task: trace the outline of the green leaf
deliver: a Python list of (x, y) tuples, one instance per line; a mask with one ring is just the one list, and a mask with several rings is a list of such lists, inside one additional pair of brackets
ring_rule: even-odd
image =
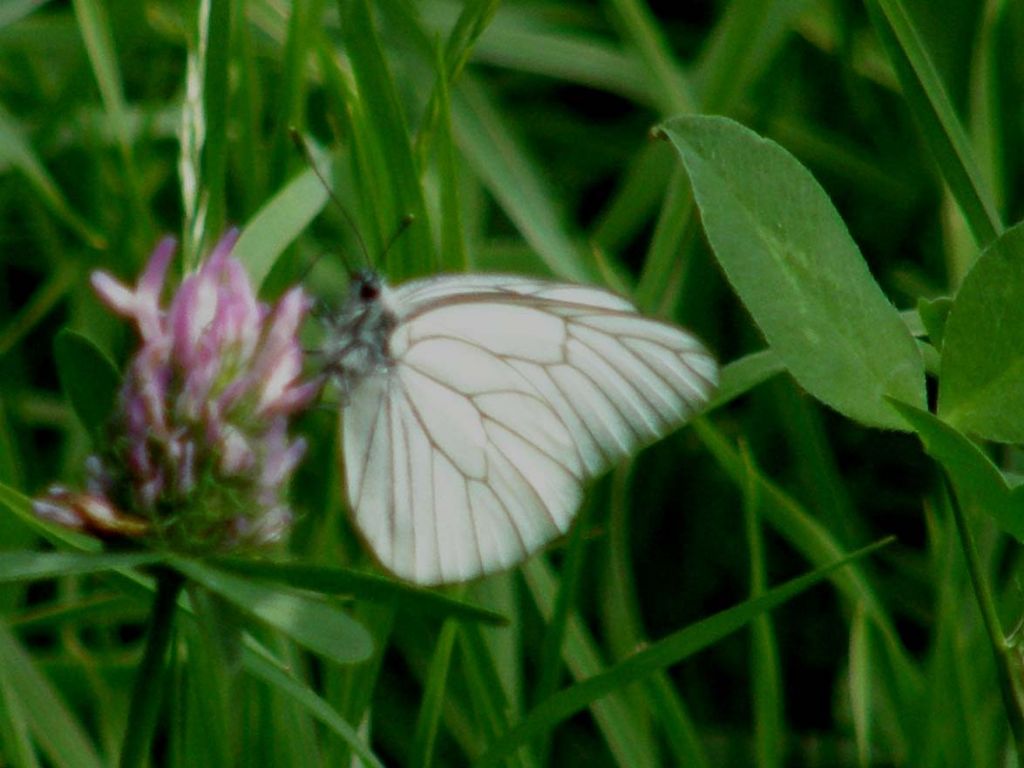
[(65, 328), (57, 336), (54, 342), (54, 352), (58, 374), (62, 387), (77, 415), (94, 440), (101, 441), (102, 434), (113, 411), (121, 381), (120, 376), (113, 364), (106, 356), (88, 337)]
[(103, 765), (83, 728), (73, 716), (49, 680), (36, 667), (33, 659), (4, 624), (0, 621), (0, 684), (6, 697), (11, 696), (17, 699), (35, 740), (53, 765), (59, 768), (99, 768)]
[(100, 551), (101, 543), (94, 538), (43, 520), (36, 516), (32, 508), (32, 500), (10, 486), (0, 483), (0, 506), (4, 507), (12, 514), (13, 518), (48, 541), (58, 546), (68, 547), (74, 550), (90, 552)]
[(789, 600), (825, 579), (832, 572), (868, 555), (895, 540), (888, 538), (865, 547), (829, 565), (791, 580), (760, 595), (681, 630), (639, 652), (601, 673), (556, 694), (533, 709), (513, 728), (494, 742), (475, 765), (481, 766), (495, 764), (518, 748), (599, 699), (655, 672), (682, 661), (744, 627), (757, 617)]
[(728, 279), (781, 360), (796, 379), (811, 394), (848, 417), (872, 426), (900, 429), (905, 425), (884, 398), (888, 395), (923, 406), (925, 401), (924, 370), (920, 353), (897, 312), (878, 287), (840, 217), (817, 182), (788, 152), (731, 120), (715, 117), (682, 117), (667, 122), (660, 129), (678, 150), (690, 176), (708, 238)]
[(153, 564), (162, 561), (166, 556), (156, 553), (140, 553), (124, 554), (15, 551), (0, 553), (0, 583), (8, 583), (44, 579), (103, 572), (120, 568), (130, 568)]
[(405, 114), (376, 29), (368, 0), (338, 0), (342, 23), (342, 35), (358, 88), (359, 120), (363, 122), (363, 141), (370, 144), (365, 148), (377, 161), (374, 176), (363, 182), (388, 190), (382, 201), (385, 218), (382, 222), (382, 242), (386, 242), (404, 216), (411, 214), (422, 224), (412, 228), (387, 254), (387, 274), (399, 279), (437, 272), (438, 264), (428, 222), (418, 169), (414, 157)]
[[(261, 286), (283, 252), (309, 224), (323, 208), (328, 198), (328, 193), (313, 169), (307, 169), (292, 180), (261, 207), (242, 232), (232, 252), (245, 266), (254, 286)], [(319, 154), (311, 148), (315, 161)]]
[(387, 577), (351, 569), (294, 563), (235, 558), (221, 558), (214, 561), (217, 567), (254, 578), (282, 584), (301, 589), (333, 595), (350, 595), (358, 599), (385, 602), (395, 601), (400, 608), (422, 614), (476, 621), (502, 626), (508, 622), (502, 615), (432, 590), (421, 589)]
[(726, 365), (721, 369), (719, 386), (711, 400), (703, 407), (705, 413), (725, 405), (775, 376), (785, 371), (785, 366), (772, 349), (765, 349), (747, 355)]
[(938, 297), (934, 299), (921, 298), (917, 302), (917, 314), (932, 346), (936, 349), (942, 349), (948, 317), (954, 301), (949, 297)]
[(900, 80), (904, 97), (933, 153), (945, 180), (980, 246), (987, 246), (1002, 232), (1003, 226), (992, 197), (974, 157), (969, 139), (958, 118), (953, 104), (909, 13), (900, 0), (866, 0), (866, 6), (874, 26)]
[(192, 560), (176, 559), (171, 564), (184, 575), (227, 600), (248, 615), (254, 617), (283, 632), (304, 647), (339, 664), (349, 664), (367, 660), (373, 648), (372, 639), (363, 627), (352, 619), (337, 606), (323, 600), (294, 592), (270, 588), (258, 582), (236, 576)]
[(268, 657), (265, 651), (257, 652), (253, 647), (246, 647), (243, 659), (248, 673), (271, 686), (295, 702), (323, 724), (328, 730), (341, 738), (364, 763), (372, 768), (383, 768), (383, 763), (378, 759), (351, 725), (342, 717), (322, 698), (306, 685), (295, 678), (276, 661)]
[(445, 697), (451, 658), (458, 630), (458, 623), (448, 619), (442, 627), (430, 664), (421, 701), (412, 743), (412, 757), (408, 764), (414, 767), (428, 768), (433, 764), (434, 749)]
[(964, 280), (948, 318), (943, 345), (938, 411), (943, 418), (961, 430), (991, 440), (1013, 443), (1024, 442), (1024, 224), (1018, 224), (1006, 232), (982, 254)]
[(34, 191), (47, 205), (51, 210), (88, 243), (94, 247), (101, 248), (106, 246), (106, 240), (72, 209), (60, 188), (49, 174), (25, 137), (22, 128), (8, 112), (0, 106), (0, 166), (9, 163), (20, 171)]
[(918, 434), (928, 454), (938, 461), (949, 475), (963, 505), (977, 508), (993, 516), (1000, 527), (1019, 541), (1024, 541), (1024, 485), (1011, 490), (1001, 472), (979, 447), (954, 427), (928, 412), (893, 400), (894, 405)]
[(452, 120), (461, 153), (526, 241), (537, 253), (553, 274), (563, 279), (585, 281), (592, 277), (593, 271), (567, 229), (561, 207), (542, 172), (512, 130), (513, 121), (501, 113), (483, 88), (467, 76), (452, 93)]

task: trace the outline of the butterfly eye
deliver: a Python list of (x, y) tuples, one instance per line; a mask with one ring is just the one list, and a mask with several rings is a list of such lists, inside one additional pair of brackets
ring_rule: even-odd
[(360, 286), (359, 293), (360, 298), (364, 301), (370, 301), (379, 297), (380, 293), (380, 288), (378, 284), (366, 282)]

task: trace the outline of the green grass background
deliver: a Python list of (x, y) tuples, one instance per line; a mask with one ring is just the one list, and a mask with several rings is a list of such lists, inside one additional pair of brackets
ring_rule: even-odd
[[(80, 481), (90, 441), (60, 387), (53, 349), (60, 328), (81, 330), (114, 360), (124, 361), (134, 338), (92, 295), (86, 276), (99, 266), (131, 279), (166, 231), (182, 239), (182, 267), (193, 264), (229, 223), (244, 228), (239, 250), (267, 298), (276, 296), (320, 257), (305, 283), (328, 302), (343, 295), (342, 253), (359, 260), (359, 244), (287, 138), (288, 127), (301, 129), (372, 253), (380, 254), (406, 212), (417, 216), (380, 265), (394, 281), (444, 270), (505, 270), (601, 283), (632, 296), (643, 310), (691, 326), (726, 363), (757, 370), (740, 395), (596, 482), (570, 538), (514, 571), (452, 593), (508, 617), (507, 627), (438, 616), (397, 600), (342, 599), (375, 640), (371, 661), (346, 665), (304, 652), (282, 631), (253, 628), (260, 649), (284, 664), (224, 663), (196, 622), (179, 621), (153, 754), (158, 765), (341, 765), (354, 746), (386, 765), (463, 765), (487, 756), (514, 765), (997, 766), (1014, 758), (995, 663), (939, 477), (913, 435), (865, 428), (820, 405), (758, 355), (766, 343), (721, 273), (706, 242), (679, 155), (649, 129), (680, 113), (728, 115), (786, 147), (822, 183), (889, 299), (900, 309), (954, 292), (980, 251), (1021, 215), (1022, 6), (1007, 0), (705, 0), (689, 3), (424, 0), (420, 2), (3, 0), (0, 4), (0, 482), (31, 497), (53, 480)], [(151, 597), (145, 581), (65, 573), (57, 578), (0, 586), (0, 766), (102, 766), (118, 760)], [(301, 516), (290, 551), (308, 564), (369, 565), (344, 516), (337, 466), (336, 415), (327, 408), (302, 420), (312, 448), (293, 492)], [(985, 516), (972, 516), (980, 567), (1007, 628), (1020, 616), (1019, 549)], [(750, 606), (728, 627), (708, 618), (888, 534), (899, 541), (767, 613)], [(0, 516), (0, 547), (38, 549), (37, 533), (15, 515)], [(996, 455), (1004, 468), (1020, 467), (1015, 448)]]

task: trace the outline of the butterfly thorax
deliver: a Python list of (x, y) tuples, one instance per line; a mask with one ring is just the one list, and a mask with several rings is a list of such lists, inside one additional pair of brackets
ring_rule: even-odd
[(325, 318), (326, 333), (323, 350), (327, 371), (333, 375), (346, 396), (363, 378), (386, 370), (393, 362), (389, 349), (389, 339), (397, 323), (397, 316), (391, 305), (390, 289), (377, 273), (365, 270), (356, 274), (351, 281), (348, 296), (339, 311)]

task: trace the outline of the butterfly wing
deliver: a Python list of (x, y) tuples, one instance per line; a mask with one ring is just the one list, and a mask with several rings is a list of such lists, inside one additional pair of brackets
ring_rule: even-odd
[(397, 575), (425, 585), (461, 581), (513, 565), (568, 529), (581, 500), (583, 482), (618, 459), (684, 422), (710, 395), (716, 380), (716, 363), (692, 336), (677, 327), (641, 316), (622, 298), (600, 289), (515, 278), (468, 276), (421, 280), (395, 290), (393, 299), (400, 321), (389, 342), (394, 366), (361, 382), (351, 394), (343, 426), (348, 492), (356, 523), (380, 561)]

